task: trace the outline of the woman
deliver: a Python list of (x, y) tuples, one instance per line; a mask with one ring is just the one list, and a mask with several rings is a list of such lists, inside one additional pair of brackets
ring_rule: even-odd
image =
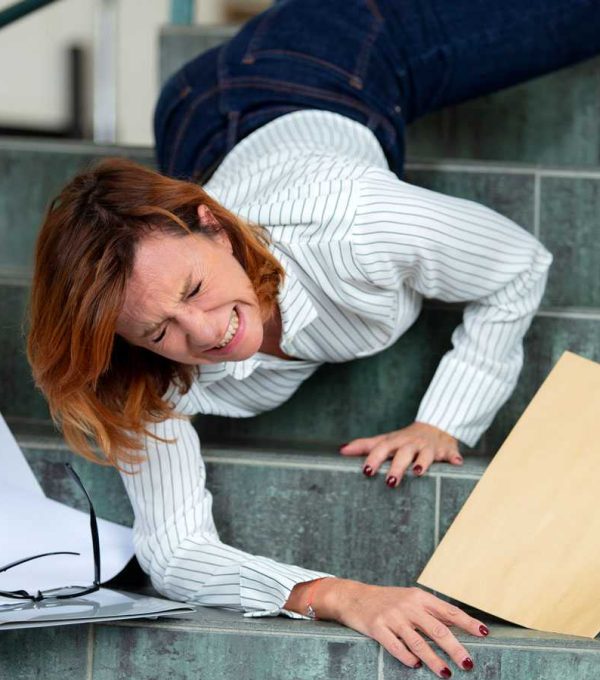
[(463, 322), (453, 334), (453, 350), (444, 357), (411, 426), (343, 445), (343, 455), (367, 455), (364, 473), (372, 477), (386, 459), (393, 458), (386, 482), (396, 488), (411, 464), (424, 473), (433, 461), (460, 464), (458, 440), (474, 445), (514, 387), (522, 364), (522, 340), (543, 295), (551, 255), (533, 236), (489, 208), (402, 183), (402, 127), (425, 112), (588, 57), (599, 51), (597, 2), (513, 3), (408, 3), (368, 0), (339, 3), (326, 14), (313, 0), (286, 0), (249, 22), (234, 39), (188, 63), (163, 89), (155, 117), (159, 166), (170, 178), (123, 160), (109, 159), (72, 179), (50, 206), (37, 242), (28, 353), (35, 377), (73, 449), (93, 460), (89, 439), (97, 441), (108, 463), (118, 467), (135, 512), (136, 557), (158, 591), (171, 598), (246, 612), (247, 616), (277, 615), (335, 620), (377, 640), (395, 657), (412, 668), (424, 663), (440, 678), (452, 673), (417, 630), (435, 640), (460, 668), (473, 669), (473, 660), (447, 627), (452, 624), (480, 637), (489, 633), (481, 622), (419, 588), (374, 586), (252, 555), (221, 543), (213, 521), (198, 437), (188, 418), (197, 412), (246, 417), (282, 404), (319, 365), (373, 354), (391, 345), (417, 319), (423, 297), (467, 303)]

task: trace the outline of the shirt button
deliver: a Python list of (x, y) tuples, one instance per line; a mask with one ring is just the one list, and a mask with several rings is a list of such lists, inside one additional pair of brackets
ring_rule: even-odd
[(397, 105), (394, 108), (394, 112), (396, 113), (400, 113), (402, 110), (401, 106)]

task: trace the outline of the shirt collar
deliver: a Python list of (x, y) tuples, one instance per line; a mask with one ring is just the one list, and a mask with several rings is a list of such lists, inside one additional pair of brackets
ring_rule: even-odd
[[(280, 345), (284, 352), (294, 356), (294, 337), (317, 318), (317, 312), (313, 303), (305, 288), (297, 276), (294, 268), (295, 264), (288, 255), (274, 244), (270, 242), (269, 249), (282, 265), (285, 271), (284, 281), (277, 295), (281, 315), (282, 327), (282, 336)], [(199, 383), (213, 382), (229, 376), (237, 380), (243, 380), (252, 374), (265, 360), (265, 355), (260, 352), (244, 360), (235, 362), (221, 362), (217, 364), (202, 365), (200, 369)]]

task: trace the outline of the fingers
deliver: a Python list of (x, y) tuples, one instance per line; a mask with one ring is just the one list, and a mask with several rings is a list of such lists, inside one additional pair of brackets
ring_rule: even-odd
[(371, 437), (358, 438), (340, 446), (340, 454), (347, 456), (366, 456), (363, 466), (363, 471), (366, 476), (372, 477), (376, 475), (382, 465), (389, 457), (393, 459), (385, 478), (386, 484), (391, 488), (398, 487), (409, 468), (415, 476), (423, 476), (429, 469), (433, 463), (445, 461), (458, 466), (464, 463), (458, 447), (458, 439), (435, 427), (424, 423), (416, 422), (403, 429)]
[(374, 446), (384, 439), (385, 435), (381, 434), (376, 436), (356, 439), (348, 443), (342, 445), (339, 450), (342, 455), (349, 456), (356, 456), (368, 454)]
[(386, 626), (383, 626), (376, 634), (371, 637), (380, 643), (389, 654), (411, 668), (420, 667), (422, 664), (420, 658), (410, 651), (399, 637)]
[[(452, 674), (447, 662), (440, 658), (433, 650), (428, 642), (414, 629), (408, 626), (404, 626), (395, 632), (410, 652), (416, 656), (440, 678), (449, 678)], [(443, 648), (449, 645), (447, 641), (445, 645), (442, 644), (445, 640), (449, 641), (448, 636), (453, 637), (448, 628), (440, 622), (433, 620), (437, 626), (429, 627), (436, 630), (433, 635), (427, 630), (427, 634)], [(458, 663), (459, 668), (463, 668), (462, 664)], [(463, 658), (471, 657), (467, 654)]]
[[(445, 623), (434, 617), (428, 614), (423, 614), (419, 619), (417, 623), (418, 628), (434, 641), (440, 648), (444, 650), (456, 665), (463, 670), (473, 670), (474, 664), (469, 652), (456, 638)], [(441, 663), (445, 666), (447, 665), (429, 647), (426, 651), (426, 655), (421, 657), (426, 664), (435, 672), (440, 672), (442, 668)], [(410, 644), (409, 649), (413, 649)]]
[(458, 607), (451, 604), (425, 591), (421, 591), (428, 611), (437, 618), (447, 624), (458, 627), (469, 633), (478, 637), (485, 637), (489, 632), (487, 626), (481, 621), (469, 615)]
[(413, 471), (415, 466), (412, 461), (420, 460), (423, 468), (423, 472), (417, 474), (422, 475), (426, 469), (430, 466), (434, 459), (434, 451), (431, 447), (427, 447), (420, 450), (418, 444), (407, 444), (398, 449), (394, 456), (386, 477), (386, 482), (390, 488), (398, 487), (408, 468), (412, 466)]

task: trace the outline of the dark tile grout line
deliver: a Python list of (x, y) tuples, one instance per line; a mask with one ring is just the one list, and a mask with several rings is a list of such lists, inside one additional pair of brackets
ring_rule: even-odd
[(457, 159), (426, 159), (406, 162), (405, 170), (425, 170), (429, 171), (436, 170), (453, 173), (492, 174), (531, 175), (533, 179), (537, 176), (541, 179), (547, 177), (577, 178), (582, 179), (600, 179), (600, 169), (591, 169), (580, 166), (568, 166), (546, 165), (527, 163), (513, 165), (505, 164), (501, 161), (496, 161)]
[(95, 629), (93, 624), (88, 623), (89, 628), (87, 644), (87, 667), (86, 680), (93, 680), (93, 665), (94, 655), (95, 633)]

